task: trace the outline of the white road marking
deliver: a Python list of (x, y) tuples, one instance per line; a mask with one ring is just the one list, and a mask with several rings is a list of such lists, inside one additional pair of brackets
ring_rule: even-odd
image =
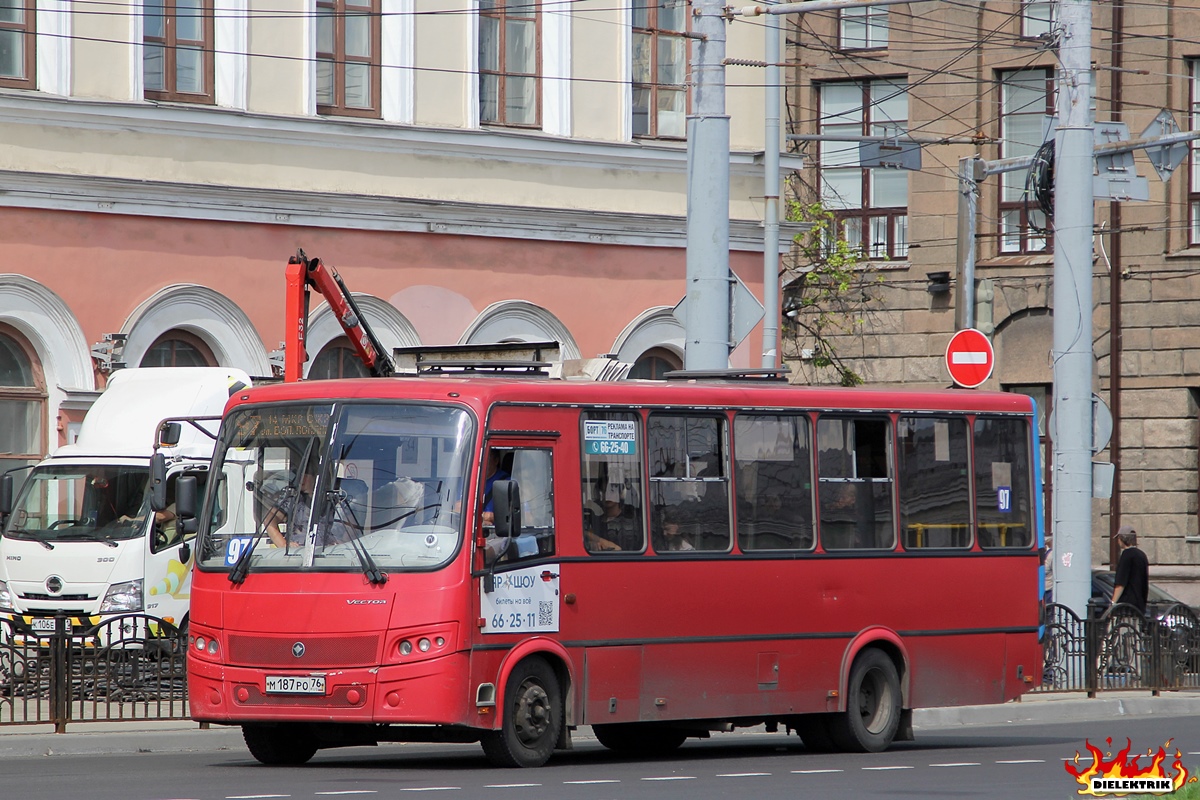
[(792, 774), (819, 774), (840, 773), (845, 770), (839, 769), (810, 769), (808, 770), (791, 770)]
[(875, 771), (898, 770), (909, 769), (914, 769), (915, 767), (908, 765), (896, 765), (894, 766), (863, 767), (862, 770)]
[(662, 776), (658, 777), (646, 777), (639, 779), (645, 781), (665, 781), (688, 780), (696, 779), (695, 776)]
[(742, 777), (747, 777), (770, 776), (772, 773), (758, 772), (752, 772), (748, 773), (734, 773), (718, 774), (717, 777), (733, 778)]
[(956, 767), (981, 766), (981, 762), (956, 762), (954, 763), (937, 763), (928, 765), (931, 767)]
[(284, 794), (265, 794), (264, 795), (226, 796), (226, 800), (267, 800), (275, 798), (288, 798), (292, 795)]
[(1041, 763), (1045, 763), (1045, 760), (1039, 759), (1023, 759), (1021, 760), (1001, 760), (994, 762), (998, 764), (1018, 764)]
[(539, 787), (543, 784), (537, 783), (516, 783), (512, 784), (504, 784), (486, 785), (485, 788), (524, 788)]
[(417, 792), (432, 791), (461, 790), (461, 787), (453, 786), (436, 786), (434, 787), (418, 787), (402, 788), (401, 791)]
[(331, 791), (315, 792), (316, 795), (323, 796), (336, 796), (349, 795), (372, 794), (379, 793), (375, 790), (345, 790), (341, 791)]
[(594, 780), (586, 780), (564, 781), (564, 784), (573, 785), (582, 785), (603, 784), (618, 783), (621, 781), (617, 779), (598, 779)]

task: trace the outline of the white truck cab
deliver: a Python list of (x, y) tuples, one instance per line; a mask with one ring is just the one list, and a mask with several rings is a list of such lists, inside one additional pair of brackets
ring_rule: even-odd
[[(33, 468), (12, 501), (12, 476), (0, 477), (0, 514), (4, 515), (0, 549), (0, 614), (25, 617), (28, 623), (62, 612), (80, 624), (95, 623), (106, 615), (141, 612), (183, 628), (188, 614), (193, 533), (185, 532), (173, 514), (174, 489), (179, 476), (195, 476), (201, 492), (206, 482), (220, 416), (231, 393), (252, 383), (247, 373), (233, 368), (129, 368), (115, 373), (83, 421), (77, 442), (64, 446)], [(165, 466), (159, 477), (166, 480), (157, 488), (159, 512), (152, 509), (152, 462)]]

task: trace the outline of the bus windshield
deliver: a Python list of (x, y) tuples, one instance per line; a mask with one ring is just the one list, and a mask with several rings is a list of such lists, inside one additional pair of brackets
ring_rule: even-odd
[(133, 539), (143, 534), (146, 514), (148, 467), (106, 465), (51, 465), (35, 468), (27, 479), (15, 504), (5, 535), (11, 538), (39, 541), (50, 545), (62, 541), (111, 541)]
[(210, 491), (199, 553), (200, 568), (229, 569), (242, 562), (240, 570), (360, 570), (371, 564), (385, 570), (432, 568), (446, 563), (456, 552), (462, 536), (462, 501), (474, 428), (472, 417), (462, 409), (419, 404), (323, 404), (252, 407), (233, 410), (224, 424), (213, 467), (216, 480)]

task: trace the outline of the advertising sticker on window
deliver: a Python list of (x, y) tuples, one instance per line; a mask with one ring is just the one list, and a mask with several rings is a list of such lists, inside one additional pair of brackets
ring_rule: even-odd
[(584, 436), (586, 455), (636, 455), (636, 421), (594, 420), (596, 421), (585, 421)]

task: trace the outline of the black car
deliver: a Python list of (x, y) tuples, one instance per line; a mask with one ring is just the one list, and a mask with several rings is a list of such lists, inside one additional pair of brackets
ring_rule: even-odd
[[(1115, 586), (1115, 571), (1102, 570), (1093, 570), (1091, 584), (1091, 597), (1093, 602), (1098, 602), (1104, 610), (1110, 605)], [(1148, 584), (1147, 603), (1147, 609), (1161, 614), (1174, 605), (1180, 605), (1191, 608), (1193, 612), (1197, 610), (1162, 589), (1152, 582)]]

